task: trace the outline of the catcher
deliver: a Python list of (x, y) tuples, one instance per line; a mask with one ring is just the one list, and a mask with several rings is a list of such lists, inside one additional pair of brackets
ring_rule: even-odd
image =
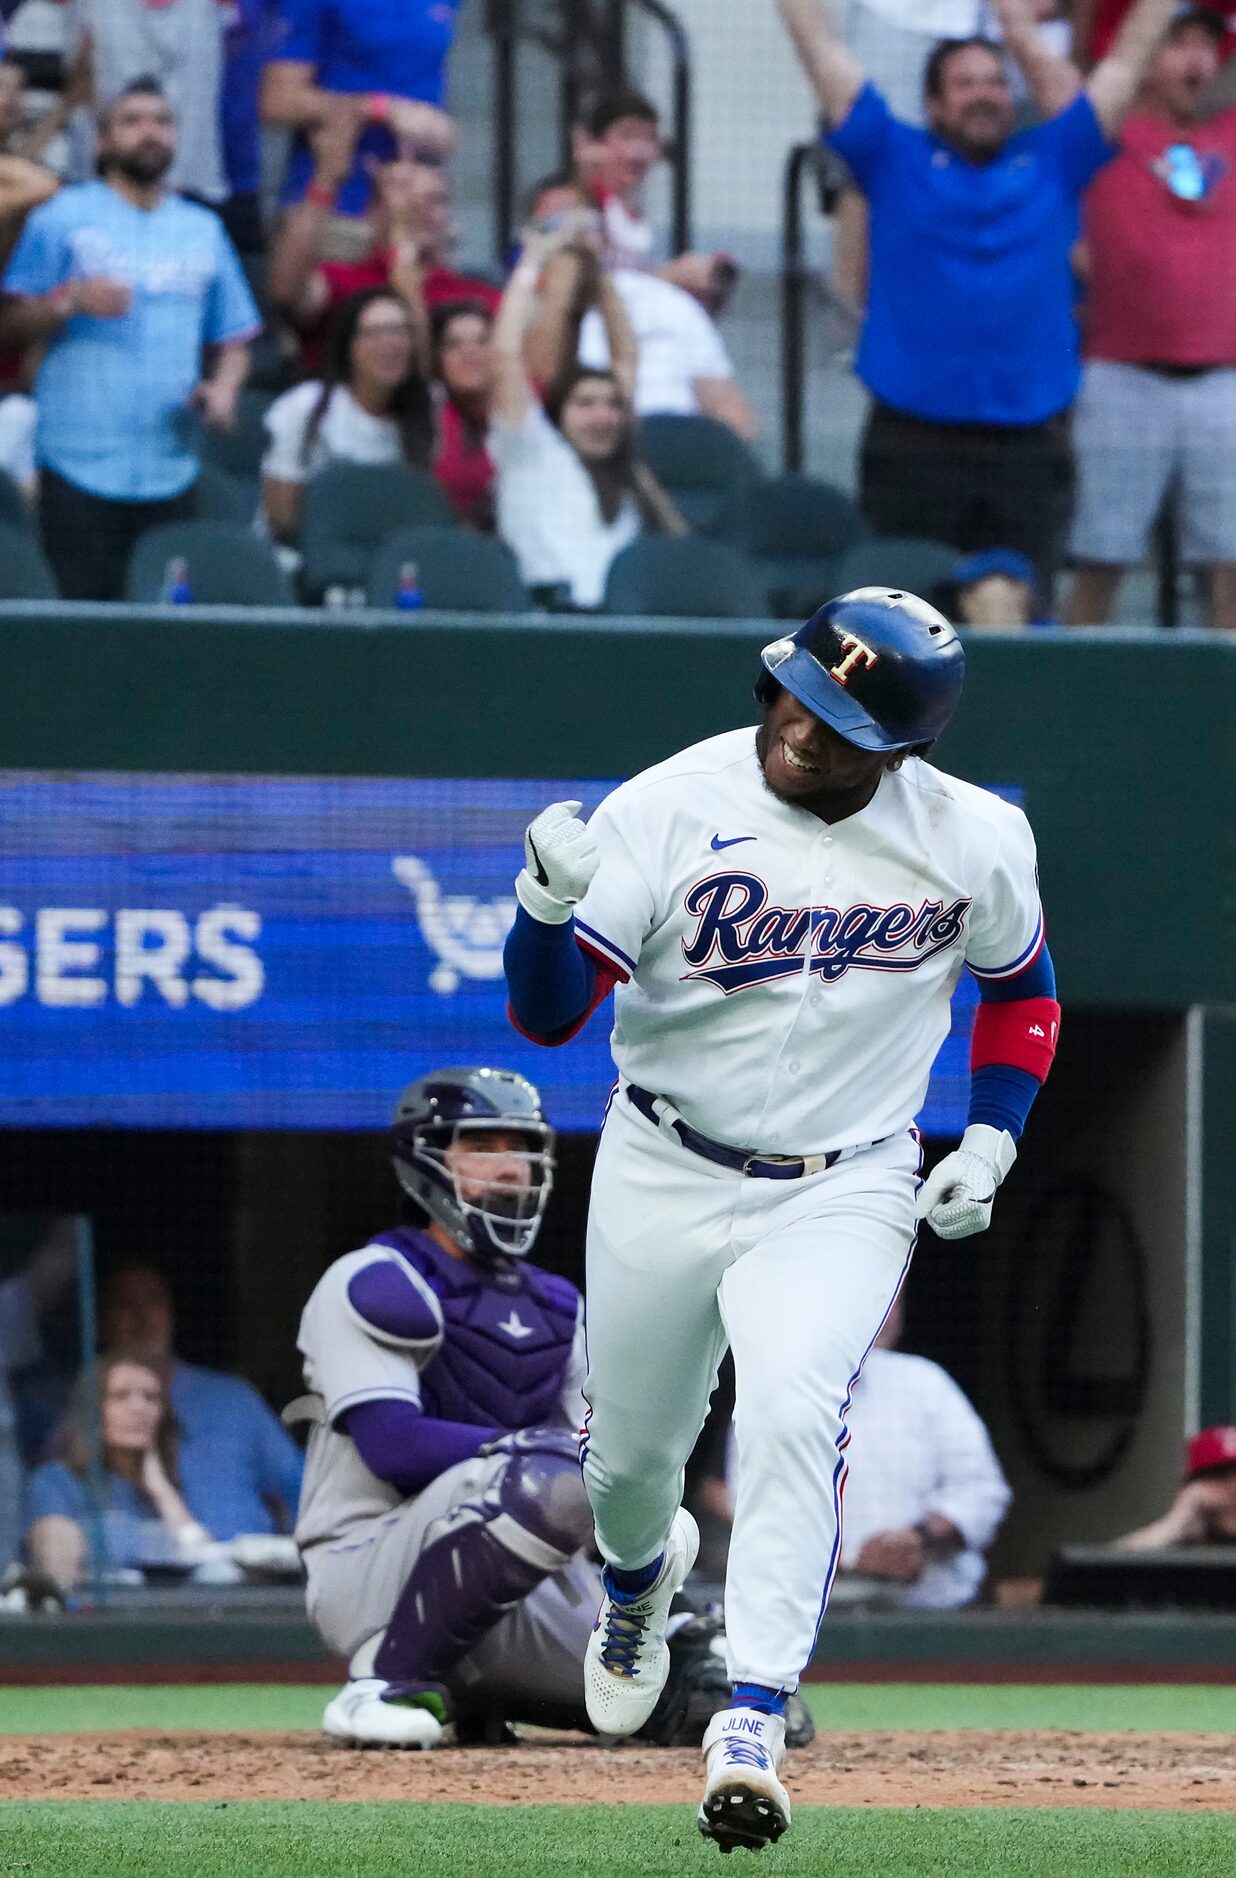
[[(574, 1286), (528, 1261), (554, 1181), (554, 1138), (534, 1087), (517, 1074), (489, 1068), (448, 1069), (412, 1083), (400, 1099), (391, 1132), (394, 1166), (404, 1195), (403, 1223), (331, 1265), (307, 1302), (298, 1336), (308, 1391), (284, 1416), (312, 1423), (296, 1535), (308, 1575), (308, 1612), (329, 1648), (349, 1658), (349, 1680), (324, 1711), (326, 1734), (359, 1745), (432, 1749), (446, 1739), (502, 1741), (516, 1720), (587, 1730), (581, 1665), (602, 1591), (577, 1453), (585, 1365), (581, 1301)], [(720, 1621), (684, 1611), (671, 1618), (672, 1674), (641, 1738), (666, 1745), (696, 1745), (727, 1686)], [(801, 1704), (792, 1720), (800, 1741), (813, 1731)]]

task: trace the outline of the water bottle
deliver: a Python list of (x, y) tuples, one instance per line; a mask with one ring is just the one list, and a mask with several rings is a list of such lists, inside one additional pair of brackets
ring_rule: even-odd
[(174, 557), (168, 561), (165, 571), (162, 597), (165, 604), (172, 605), (187, 605), (193, 603), (193, 594), (189, 576), (188, 562), (182, 557)]
[(406, 562), (400, 569), (394, 603), (398, 610), (414, 611), (422, 609), (424, 605), (424, 595), (420, 586), (416, 565)]

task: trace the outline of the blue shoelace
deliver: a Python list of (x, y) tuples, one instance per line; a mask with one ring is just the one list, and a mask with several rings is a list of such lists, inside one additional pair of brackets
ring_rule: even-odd
[(647, 1614), (633, 1615), (633, 1607), (611, 1602), (600, 1655), (604, 1667), (613, 1674), (629, 1677), (636, 1675), (636, 1660), (643, 1638)]

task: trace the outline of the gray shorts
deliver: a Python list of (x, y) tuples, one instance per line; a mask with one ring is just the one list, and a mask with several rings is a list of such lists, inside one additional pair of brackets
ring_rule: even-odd
[[(353, 1527), (347, 1538), (311, 1546), (305, 1552), (308, 1614), (329, 1648), (347, 1658), (387, 1624), (415, 1562), (426, 1545), (446, 1531), (463, 1508), (483, 1494), (506, 1464), (505, 1455), (473, 1458), (446, 1471), (411, 1502)], [(583, 1656), (601, 1598), (600, 1569), (581, 1554), (565, 1569), (548, 1578), (503, 1617), (451, 1674), (448, 1686), (457, 1699), (500, 1706), (515, 1719), (525, 1705), (583, 1708)]]
[(1189, 377), (1170, 377), (1130, 364), (1096, 360), (1087, 363), (1071, 423), (1076, 467), (1076, 497), (1069, 553), (1078, 561), (1125, 566), (1139, 562), (1147, 552), (1150, 531), (1169, 485), (1176, 484), (1181, 559), (1196, 566), (1236, 561), (1236, 368), (1219, 368)]

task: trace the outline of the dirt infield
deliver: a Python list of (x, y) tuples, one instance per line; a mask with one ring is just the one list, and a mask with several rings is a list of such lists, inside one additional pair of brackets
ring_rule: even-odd
[[(0, 1799), (142, 1799), (223, 1801), (289, 1799), (462, 1801), (477, 1803), (692, 1802), (698, 1795), (700, 1764), (696, 1753), (630, 1747), (604, 1748), (576, 1737), (543, 1738), (516, 1748), (444, 1750), (432, 1754), (359, 1752), (306, 1733), (135, 1732), (15, 1737), (0, 1742)], [(823, 1734), (787, 1763), (788, 1786), (798, 1803), (899, 1806), (1065, 1805), (1236, 1810), (1236, 1738), (1219, 1734), (1099, 1734), (1011, 1732)]]

